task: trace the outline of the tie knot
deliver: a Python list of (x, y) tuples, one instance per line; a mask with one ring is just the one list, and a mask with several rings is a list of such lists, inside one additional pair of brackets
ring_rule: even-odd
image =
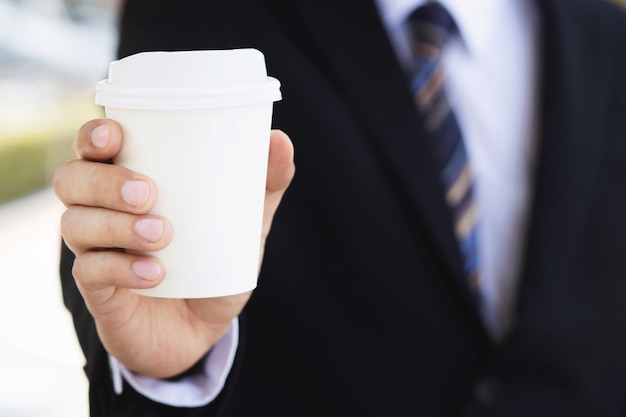
[(438, 2), (430, 2), (418, 8), (408, 17), (409, 27), (413, 41), (414, 48), (421, 49), (413, 52), (417, 55), (430, 55), (423, 50), (425, 49), (436, 49), (439, 53), (448, 39), (453, 35), (457, 33), (457, 27), (455, 21), (446, 9)]

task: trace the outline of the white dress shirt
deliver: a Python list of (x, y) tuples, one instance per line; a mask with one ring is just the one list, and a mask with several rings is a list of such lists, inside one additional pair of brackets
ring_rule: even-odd
[[(521, 0), (439, 0), (455, 18), (461, 37), (445, 47), (443, 59), (448, 76), (445, 87), (462, 131), (476, 183), (476, 196), (480, 219), (479, 241), (482, 305), (482, 316), (495, 341), (500, 340), (513, 323), (516, 291), (525, 238), (524, 232), (528, 217), (536, 145), (537, 113), (538, 23), (538, 18), (532, 2)], [(210, 402), (218, 395), (231, 368), (238, 342), (238, 328), (236, 319), (229, 332), (212, 350), (205, 361), (204, 373), (176, 382), (156, 380), (131, 373), (110, 356), (110, 361), (116, 392), (122, 393), (122, 376), (134, 389), (153, 400), (176, 406), (198, 406)], [(409, 14), (426, 0), (376, 0), (382, 19), (401, 64), (405, 65), (409, 59), (408, 39), (404, 23)]]

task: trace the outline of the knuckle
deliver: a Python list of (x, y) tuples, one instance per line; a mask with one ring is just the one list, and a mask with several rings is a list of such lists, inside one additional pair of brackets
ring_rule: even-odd
[(67, 171), (71, 162), (72, 161), (65, 161), (58, 166), (54, 172), (51, 182), (53, 188), (57, 193), (62, 189), (64, 184), (65, 184)]
[(101, 233), (108, 237), (116, 237), (121, 234), (119, 233), (120, 227), (118, 223), (112, 213), (107, 211), (103, 213), (101, 225), (102, 228)]
[(111, 275), (111, 269), (113, 265), (108, 260), (109, 256), (107, 251), (100, 252), (86, 252), (82, 255), (76, 256), (72, 269), (72, 273), (76, 282), (82, 287), (92, 289), (100, 288), (106, 285)]
[(62, 236), (66, 239), (70, 235), (70, 231), (72, 227), (73, 223), (74, 215), (74, 210), (70, 207), (62, 213), (60, 220), (60, 231)]
[(84, 271), (85, 273), (84, 260), (84, 256), (76, 256), (72, 267), (72, 274), (75, 280), (79, 283), (83, 285), (85, 284), (85, 276)]
[(60, 175), (61, 166), (60, 166), (54, 171), (53, 176), (51, 181), (51, 185), (55, 192), (59, 189), (59, 187), (62, 182)]
[(98, 222), (98, 233), (100, 234), (102, 243), (108, 247), (123, 248), (128, 248), (129, 245), (128, 238), (129, 233), (126, 231), (127, 227), (126, 222), (123, 215), (108, 210), (102, 212), (101, 216)]

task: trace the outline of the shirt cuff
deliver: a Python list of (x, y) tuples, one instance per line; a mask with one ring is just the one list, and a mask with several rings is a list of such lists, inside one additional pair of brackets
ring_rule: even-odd
[(113, 356), (109, 354), (109, 362), (112, 375), (114, 390), (119, 396), (123, 392), (123, 379), (140, 394), (156, 402), (176, 407), (200, 407), (206, 405), (215, 399), (223, 388), (232, 366), (238, 345), (239, 338), (238, 319), (235, 318), (225, 335), (216, 343), (203, 360), (204, 364), (202, 371), (175, 381), (170, 381), (143, 376), (128, 370)]

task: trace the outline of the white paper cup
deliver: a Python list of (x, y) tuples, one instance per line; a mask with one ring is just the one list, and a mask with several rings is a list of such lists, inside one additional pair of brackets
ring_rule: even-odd
[(166, 267), (166, 274), (163, 282), (155, 288), (135, 291), (143, 295), (172, 298), (204, 298), (242, 293), (256, 288), (257, 280), (267, 164), (273, 102), (281, 99), (279, 80), (267, 76), (264, 58), (261, 52), (254, 49), (140, 53), (111, 63), (108, 78), (96, 86), (96, 103), (105, 107), (106, 116), (120, 123), (123, 129), (124, 139), (122, 150), (113, 162), (154, 179), (158, 190), (158, 200), (151, 213), (167, 217), (173, 225), (174, 237), (169, 246), (163, 250), (149, 253), (160, 258)]

